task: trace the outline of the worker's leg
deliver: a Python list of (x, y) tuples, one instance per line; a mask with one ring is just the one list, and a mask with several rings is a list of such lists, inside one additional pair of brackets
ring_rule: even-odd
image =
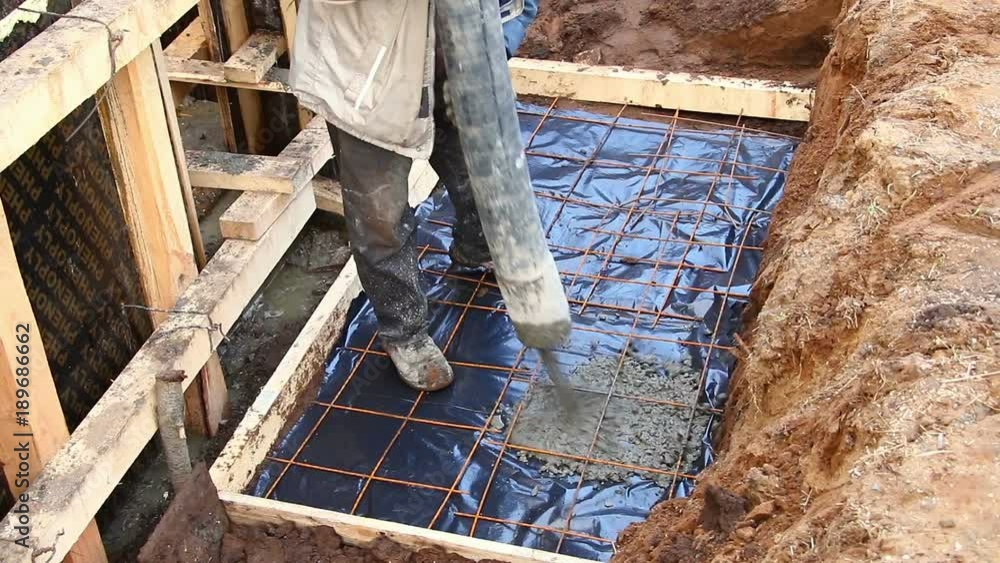
[(382, 342), (404, 380), (410, 385), (425, 390), (440, 389), (452, 381), (451, 371), (441, 352), (427, 334), (427, 300), (419, 279), (415, 238), (416, 221), (408, 202), (408, 176), (411, 165), (410, 159), (353, 137), (330, 126), (330, 131), (336, 151), (339, 175), (342, 187), (347, 230), (361, 283), (376, 312)]
[(471, 189), (469, 175), (461, 146), (457, 128), (448, 117), (443, 93), (444, 81), (440, 75), (436, 83), (435, 132), (435, 143), (430, 162), (444, 184), (456, 211), (455, 225), (453, 229), (453, 242), (450, 252), (453, 263), (460, 266), (473, 267), (485, 264), (491, 261), (489, 249), (482, 231), (480, 220)]

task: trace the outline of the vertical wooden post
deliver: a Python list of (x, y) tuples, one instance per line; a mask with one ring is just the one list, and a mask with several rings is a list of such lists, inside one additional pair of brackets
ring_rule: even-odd
[[(191, 234), (197, 267), (200, 271), (206, 265), (207, 260), (202, 241), (185, 154), (175, 108), (166, 94), (172, 90), (167, 75), (163, 50), (158, 42), (154, 42), (151, 46), (164, 104), (165, 112), (187, 216), (189, 230)], [(203, 435), (214, 436), (226, 412), (228, 405), (228, 392), (222, 366), (218, 354), (213, 353), (207, 362), (196, 385), (190, 386), (186, 396), (188, 405), (189, 423), (193, 429), (203, 428)], [(197, 421), (204, 421), (200, 426)]]
[[(283, 27), (284, 35), (286, 40), (288, 56), (290, 60), (294, 55), (294, 42), (297, 26), (297, 6), (295, 0), (279, 0), (279, 9)], [(307, 126), (311, 119), (310, 112), (301, 106), (297, 106), (300, 125), (303, 129)]]
[[(216, 23), (214, 12), (210, 0), (198, 0), (198, 18), (206, 40), (209, 55), (208, 59), (215, 62), (224, 62), (225, 56), (219, 40), (220, 36)], [(238, 152), (238, 144), (231, 109), (228, 89), (223, 87), (216, 87), (215, 91), (220, 113), (220, 118), (227, 146), (229, 152)]]
[[(216, 23), (216, 15), (212, 0), (199, 0), (198, 8), (201, 21), (204, 28), (212, 60), (223, 63), (229, 55), (241, 47), (250, 35), (250, 30), (243, 0), (221, 0), (220, 16), (223, 29), (221, 35)], [(261, 137), (263, 113), (263, 108), (259, 92), (239, 88), (237, 95), (242, 121), (247, 140), (249, 152), (257, 154), (263, 145)], [(224, 88), (219, 88), (217, 92), (222, 92), (221, 96), (229, 96)], [(221, 107), (224, 98), (219, 97)], [(220, 44), (220, 38), (225, 44)]]
[[(15, 500), (37, 478), (43, 467), (70, 437), (42, 342), (42, 336), (31, 307), (18, 264), (4, 210), (0, 204), (0, 296), (0, 376), (0, 462)], [(96, 524), (92, 520), (65, 560), (74, 563), (106, 563), (107, 559)], [(27, 462), (27, 471), (23, 471), (22, 462)]]
[[(168, 117), (176, 119), (172, 105), (163, 101), (169, 97), (155, 63), (158, 42), (140, 54), (113, 78), (101, 108), (102, 121), (132, 246), (148, 306), (157, 310), (150, 312), (155, 327), (167, 316), (161, 311), (173, 307), (179, 295), (197, 275), (195, 252), (177, 157), (171, 132)], [(220, 364), (210, 362), (199, 378), (213, 380), (211, 385), (192, 385), (194, 395), (188, 405), (193, 412), (194, 430), (211, 435), (222, 415), (217, 416), (213, 427), (208, 411), (224, 407), (227, 398)], [(201, 392), (210, 386), (217, 395), (207, 398)]]

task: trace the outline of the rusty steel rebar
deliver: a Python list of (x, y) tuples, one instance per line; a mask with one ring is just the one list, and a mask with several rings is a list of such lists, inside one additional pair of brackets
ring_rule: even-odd
[[(515, 382), (535, 385), (542, 365), (526, 366), (523, 346), (510, 366), (452, 360), (448, 361), (455, 366), (505, 374), (504, 385), (481, 427), (414, 416), (425, 394), (420, 392), (407, 414), (384, 412), (339, 403), (367, 356), (387, 357), (384, 352), (374, 349), (377, 331), (363, 347), (344, 345), (343, 349), (357, 355), (350, 371), (331, 400), (311, 402), (324, 410), (290, 458), (268, 457), (283, 466), (264, 496), (270, 499), (290, 467), (295, 466), (337, 473), (363, 479), (350, 512), (357, 512), (372, 482), (385, 482), (446, 493), (426, 526), (433, 529), (445, 513), (452, 496), (472, 494), (459, 488), (478, 449), (485, 443), (499, 449), (474, 512), (457, 511), (449, 514), (471, 520), (469, 535), (474, 536), (480, 522), (491, 522), (559, 534), (558, 553), (565, 539), (574, 538), (614, 545), (614, 541), (570, 529), (580, 492), (589, 465), (607, 465), (669, 477), (668, 497), (674, 496), (680, 480), (697, 481), (697, 476), (682, 472), (683, 452), (670, 468), (645, 467), (599, 458), (593, 454), (610, 399), (617, 397), (689, 409), (683, 444), (688, 443), (697, 411), (718, 416), (723, 411), (716, 405), (699, 406), (699, 398), (714, 351), (734, 353), (737, 347), (718, 343), (721, 315), (716, 318), (709, 342), (698, 342), (636, 333), (645, 319), (644, 328), (656, 327), (663, 318), (694, 323), (705, 319), (671, 312), (667, 307), (675, 291), (705, 292), (722, 297), (723, 308), (730, 298), (746, 299), (745, 293), (723, 289), (691, 287), (680, 283), (681, 270), (705, 270), (729, 275), (731, 288), (736, 266), (745, 251), (760, 251), (760, 247), (747, 245), (749, 228), (738, 242), (726, 243), (698, 240), (696, 231), (704, 219), (729, 220), (708, 211), (717, 208), (732, 216), (732, 211), (751, 212), (749, 221), (769, 212), (711, 200), (720, 184), (744, 178), (736, 174), (740, 145), (755, 131), (744, 126), (741, 117), (723, 133), (730, 138), (723, 159), (695, 159), (718, 164), (716, 173), (696, 172), (713, 180), (707, 194), (699, 200), (667, 197), (661, 193), (660, 177), (673, 172), (689, 173), (655, 166), (655, 159), (670, 157), (673, 134), (684, 130), (679, 123), (721, 125), (682, 117), (674, 110), (670, 126), (645, 128), (666, 137), (654, 154), (633, 155), (654, 159), (652, 166), (638, 166), (625, 163), (608, 163), (642, 169), (646, 172), (638, 195), (619, 204), (588, 202), (572, 195), (589, 166), (606, 164), (596, 157), (615, 128), (642, 129), (634, 124), (624, 124), (619, 121), (628, 106), (623, 106), (612, 120), (600, 121), (554, 114), (559, 101), (555, 98), (543, 113), (521, 112), (542, 117), (526, 143), (527, 153), (542, 158), (551, 156), (532, 150), (532, 144), (548, 118), (599, 124), (608, 128), (588, 158), (569, 157), (584, 164), (566, 194), (538, 193), (541, 197), (558, 201), (558, 210), (543, 231), (549, 235), (568, 204), (603, 210), (605, 219), (614, 211), (628, 212), (628, 218), (618, 230), (582, 226), (581, 230), (591, 232), (588, 247), (554, 247), (581, 254), (579, 265), (560, 273), (574, 285), (580, 280), (591, 280), (591, 289), (584, 299), (569, 299), (578, 314), (591, 307), (633, 315), (628, 332), (580, 325), (575, 330), (605, 335), (625, 342), (613, 377), (616, 381), (631, 342), (642, 340), (682, 345), (704, 350), (706, 355), (695, 393), (687, 403), (614, 393), (613, 381), (600, 414), (601, 418), (586, 455), (575, 455), (535, 448), (511, 442), (511, 431), (501, 432), (503, 439), (494, 439), (498, 431), (490, 425)], [(483, 513), (504, 455), (513, 449), (574, 460), (583, 465), (563, 524), (546, 526)], [(395, 419), (402, 422), (372, 469), (363, 473), (305, 463), (298, 458), (328, 416), (335, 409)], [(476, 438), (450, 486), (395, 479), (378, 474), (406, 426), (412, 422), (476, 433)], [(461, 302), (442, 299), (429, 300), (433, 305), (461, 309), (443, 348), (447, 352), (471, 310), (504, 314), (505, 308), (474, 303), (483, 289), (497, 290), (497, 284), (487, 280), (485, 274), (474, 277), (422, 267), (423, 273), (475, 285), (468, 299)], [(662, 244), (655, 258), (645, 257), (633, 260), (653, 268), (649, 281), (620, 279), (606, 274), (611, 264), (629, 263), (630, 257), (618, 254), (618, 245), (627, 238), (649, 239)], [(599, 282), (638, 284), (644, 286), (641, 297), (628, 306), (599, 302), (593, 288)], [(687, 254), (696, 246), (713, 246), (736, 251), (730, 268), (716, 268), (687, 263)], [(668, 220), (665, 236), (650, 237), (628, 233), (629, 223), (646, 216)], [(668, 243), (686, 247), (680, 260), (661, 261)], [(691, 204), (701, 209), (666, 212), (653, 208), (659, 203)], [(678, 222), (682, 216), (695, 220), (689, 237), (678, 231)], [(430, 254), (445, 254), (448, 250), (425, 245), (420, 248), (419, 260)], [(597, 273), (583, 273), (583, 264), (592, 258), (600, 261)], [(515, 427), (524, 405), (520, 401), (505, 428)], [(666, 297), (660, 295), (657, 303), (648, 304), (652, 288), (666, 290)], [(644, 193), (647, 180), (655, 177), (653, 194)], [(672, 281), (658, 279), (662, 270), (672, 271)], [(450, 223), (431, 219), (432, 224), (451, 227)], [(749, 169), (771, 171), (768, 167), (748, 165)], [(598, 246), (598, 234), (606, 236)]]

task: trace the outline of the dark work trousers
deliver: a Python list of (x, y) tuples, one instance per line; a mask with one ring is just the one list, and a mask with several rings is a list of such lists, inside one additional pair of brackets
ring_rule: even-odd
[[(376, 312), (381, 338), (391, 342), (401, 342), (427, 330), (427, 297), (421, 285), (417, 262), (418, 254), (415, 241), (416, 219), (408, 203), (408, 176), (412, 162), (409, 158), (360, 140), (329, 125), (342, 187), (347, 228), (361, 283)], [(447, 117), (442, 97), (438, 94), (435, 115), (435, 142), (430, 162), (447, 189), (457, 215), (453, 231), (452, 260), (463, 265), (472, 265), (489, 261), (489, 254), (470, 187), (468, 173), (456, 128)], [(440, 78), (436, 90), (441, 91)]]

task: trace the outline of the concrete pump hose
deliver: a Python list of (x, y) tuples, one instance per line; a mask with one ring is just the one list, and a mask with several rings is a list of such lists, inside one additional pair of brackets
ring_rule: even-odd
[(570, 331), (569, 307), (554, 260), (547, 246), (530, 181), (515, 105), (515, 98), (509, 74), (497, 0), (436, 0), (436, 32), (440, 33), (453, 111), (470, 175), (471, 185), (495, 266), (495, 273), (510, 316), (520, 338), (528, 347), (551, 349), (563, 344)]

